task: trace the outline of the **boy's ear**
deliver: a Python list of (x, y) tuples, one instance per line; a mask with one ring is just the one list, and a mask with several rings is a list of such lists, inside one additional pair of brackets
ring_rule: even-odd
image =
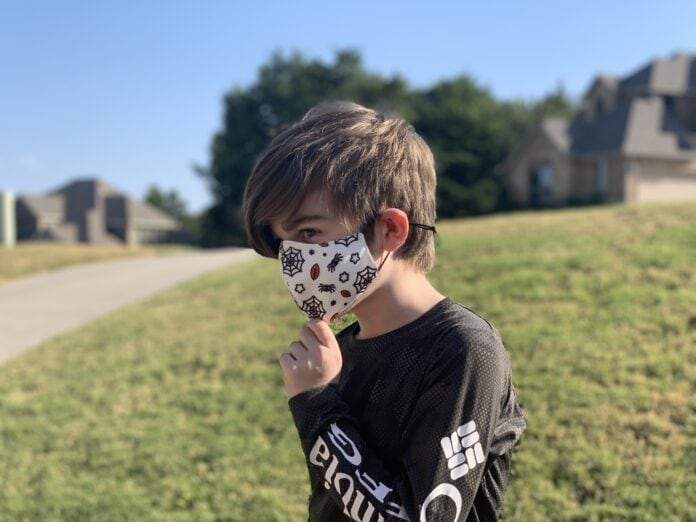
[(380, 213), (377, 221), (378, 225), (376, 232), (377, 237), (380, 241), (383, 249), (389, 252), (394, 251), (404, 244), (408, 236), (409, 230), (409, 222), (408, 217), (405, 212), (396, 208), (389, 208)]

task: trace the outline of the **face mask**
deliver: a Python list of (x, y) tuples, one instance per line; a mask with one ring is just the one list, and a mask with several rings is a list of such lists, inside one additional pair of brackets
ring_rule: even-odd
[(296, 304), (310, 319), (314, 318), (332, 320), (349, 309), (377, 275), (379, 270), (369, 250), (363, 233), (356, 233), (330, 242), (313, 244), (285, 240), (281, 242), (279, 256), (283, 278)]

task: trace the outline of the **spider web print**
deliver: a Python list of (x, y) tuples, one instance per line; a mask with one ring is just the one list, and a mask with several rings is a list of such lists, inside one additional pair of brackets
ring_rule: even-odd
[(302, 267), (305, 261), (300, 250), (290, 247), (282, 251), (281, 256), (281, 264), (283, 273), (291, 277), (302, 271)]
[(326, 314), (326, 310), (325, 310), (321, 301), (314, 296), (311, 296), (310, 298), (304, 301), (302, 305), (301, 310), (306, 313), (309, 318), (315, 319), (320, 319)]
[(377, 270), (368, 266), (356, 275), (356, 279), (353, 285), (355, 288), (357, 293), (363, 293), (369, 284), (370, 284), (377, 274)]
[(340, 245), (347, 246), (354, 242), (358, 240), (358, 233), (351, 235), (335, 240), (335, 243)]

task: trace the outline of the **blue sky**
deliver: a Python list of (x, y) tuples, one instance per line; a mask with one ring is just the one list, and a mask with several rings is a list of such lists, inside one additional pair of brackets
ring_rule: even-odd
[(210, 140), (221, 124), (223, 94), (234, 86), (247, 87), (274, 50), (300, 51), (307, 56), (331, 61), (335, 50), (349, 47), (360, 50), (367, 69), (387, 75), (400, 72), (414, 87), (425, 87), (462, 73), (470, 74), (501, 99), (538, 98), (562, 83), (570, 94), (579, 97), (597, 73), (626, 75), (652, 59), (679, 51), (696, 52), (696, 1), (657, 2), (620, 0), (571, 2), (542, 0), (483, 2), (340, 1), (246, 2), (222, 1), (73, 1), (0, 0), (0, 189), (10, 189), (17, 193), (41, 193), (76, 177), (99, 176), (133, 196), (142, 197), (150, 183), (178, 190), (193, 211), (202, 210), (211, 200), (203, 181), (193, 173), (192, 164), (208, 164)]

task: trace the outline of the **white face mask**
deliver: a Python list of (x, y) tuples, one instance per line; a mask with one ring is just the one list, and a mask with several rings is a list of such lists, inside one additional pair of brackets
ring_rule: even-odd
[(329, 321), (348, 310), (378, 274), (379, 270), (369, 250), (363, 233), (355, 233), (330, 242), (314, 244), (284, 240), (280, 243), (279, 256), (283, 278), (296, 304), (310, 319), (317, 318)]

